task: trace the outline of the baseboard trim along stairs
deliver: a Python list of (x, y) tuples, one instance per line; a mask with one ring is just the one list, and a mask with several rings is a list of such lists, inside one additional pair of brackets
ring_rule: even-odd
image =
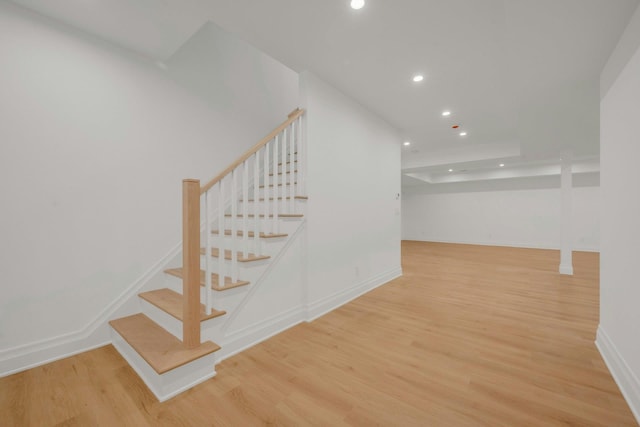
[(597, 331), (597, 335), (595, 343), (608, 368), (627, 402), (639, 425), (640, 425), (640, 379), (635, 375), (618, 350), (608, 335), (600, 325)]

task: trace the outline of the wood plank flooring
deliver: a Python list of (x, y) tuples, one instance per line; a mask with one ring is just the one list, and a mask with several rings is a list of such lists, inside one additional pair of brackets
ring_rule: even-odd
[(593, 343), (598, 320), (598, 254), (574, 253), (575, 277), (557, 275), (559, 252), (553, 251), (413, 242), (402, 242), (404, 276), (309, 324), (302, 324), (221, 363), (217, 368), (218, 376), (160, 405), (118, 353), (110, 346), (0, 379), (0, 423), (4, 426), (182, 426), (324, 425), (329, 426), (636, 426), (636, 422)]

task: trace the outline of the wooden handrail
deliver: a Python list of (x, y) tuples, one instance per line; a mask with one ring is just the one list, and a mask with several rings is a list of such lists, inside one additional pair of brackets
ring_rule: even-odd
[(304, 114), (305, 110), (298, 108), (288, 115), (288, 119), (260, 141), (257, 144), (247, 151), (239, 158), (222, 172), (210, 181), (200, 189), (200, 194), (204, 194), (231, 172), (246, 160), (249, 158), (273, 139), (286, 128), (297, 119)]
[(200, 180), (186, 179), (183, 182), (183, 342), (186, 348), (192, 349), (200, 346), (200, 192)]

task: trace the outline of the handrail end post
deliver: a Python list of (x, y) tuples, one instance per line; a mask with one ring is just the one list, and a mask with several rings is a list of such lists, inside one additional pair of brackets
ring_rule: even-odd
[(183, 303), (183, 342), (186, 347), (191, 349), (200, 346), (200, 217), (200, 181), (195, 179), (183, 179), (183, 186)]

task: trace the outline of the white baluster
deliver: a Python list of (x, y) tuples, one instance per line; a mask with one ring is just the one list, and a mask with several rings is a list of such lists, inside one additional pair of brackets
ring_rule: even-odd
[(286, 174), (287, 170), (287, 149), (288, 133), (286, 127), (283, 132), (283, 137), (281, 141), (281, 160), (282, 166), (280, 171), (281, 175), (281, 187), (278, 187), (278, 192), (279, 194), (278, 199), (281, 200), (281, 210), (284, 214), (287, 208), (286, 201), (286, 191), (287, 187), (286, 184), (288, 179)]
[[(264, 228), (266, 234), (269, 222), (267, 221), (269, 213), (269, 196), (268, 198), (269, 191), (268, 187), (269, 179), (269, 169), (270, 159), (269, 157), (270, 153), (269, 149), (271, 148), (272, 144), (270, 141), (265, 148), (264, 154), (263, 177), (263, 193), (264, 209), (264, 214), (265, 222), (262, 224), (267, 224)], [(273, 230), (271, 227), (271, 233)]]
[(205, 259), (205, 280), (206, 310), (206, 314), (211, 314), (212, 306), (212, 261), (211, 257), (212, 241), (211, 223), (212, 219), (209, 214), (212, 210), (210, 204), (210, 199), (209, 195), (210, 191), (205, 192), (205, 230), (206, 236)]
[[(231, 215), (232, 219), (231, 224), (232, 224), (231, 237), (232, 237), (231, 244), (231, 277), (233, 283), (237, 282), (237, 249), (236, 245), (237, 239), (237, 221), (238, 217), (237, 206), (237, 168), (231, 172), (231, 183), (232, 187), (231, 192)], [(226, 253), (222, 252), (218, 255), (224, 258)]]
[[(285, 199), (287, 186), (287, 138), (288, 136), (287, 129), (286, 127), (282, 133), (282, 138), (280, 141), (281, 148), (280, 149), (280, 162), (282, 165), (278, 172), (281, 178), (279, 179), (280, 183), (276, 196), (278, 200), (278, 204), (280, 207), (279, 212), (285, 212), (287, 208), (287, 200)], [(277, 223), (280, 224), (280, 221)]]
[(226, 204), (224, 192), (224, 178), (220, 180), (218, 187), (218, 224), (219, 240), (218, 249), (219, 253), (218, 262), (218, 285), (221, 289), (225, 285), (224, 278), (225, 271), (224, 264), (224, 258), (219, 255), (225, 251), (224, 245), (226, 232), (225, 223), (225, 212)]
[(249, 214), (248, 210), (249, 180), (249, 161), (245, 160), (243, 163), (243, 174), (242, 189), (243, 211), (243, 242), (242, 246), (243, 252), (243, 257), (246, 258), (248, 257), (249, 231)]
[(273, 233), (279, 233), (278, 218), (278, 211), (277, 188), (278, 188), (277, 183), (278, 163), (279, 155), (278, 157), (279, 142), (279, 138), (276, 136), (274, 143), (273, 154), (273, 162), (271, 178), (271, 195), (273, 199), (272, 204), (273, 217), (272, 226)]
[(260, 155), (261, 149), (255, 153), (254, 160), (253, 201), (254, 225), (254, 250), (256, 255), (261, 254), (260, 241), (260, 221), (259, 216), (260, 212), (259, 207), (259, 193), (260, 171)]
[(298, 151), (298, 162), (299, 178), (300, 184), (298, 188), (302, 197), (307, 195), (306, 191), (307, 191), (306, 185), (307, 171), (306, 169), (307, 165), (307, 161), (306, 157), (307, 155), (306, 122), (306, 114), (299, 117), (299, 135), (297, 151)]
[[(290, 205), (289, 213), (295, 213), (295, 191), (297, 183), (296, 174), (297, 165), (291, 159), (289, 170), (290, 174), (289, 175), (290, 182), (289, 191), (289, 207)], [(296, 131), (295, 122), (291, 124), (291, 131), (289, 148), (290, 156), (295, 157), (295, 141)]]

